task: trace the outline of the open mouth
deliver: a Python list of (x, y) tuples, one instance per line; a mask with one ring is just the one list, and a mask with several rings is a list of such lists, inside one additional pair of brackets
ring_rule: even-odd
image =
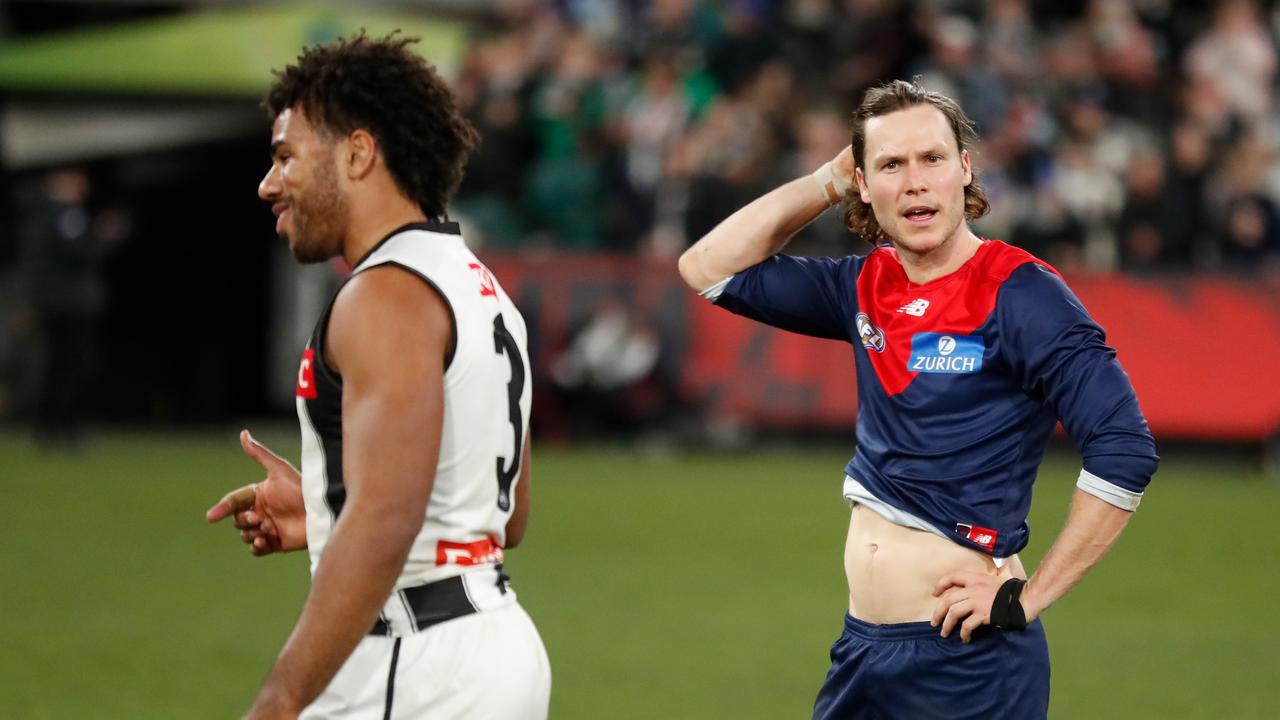
[(922, 207), (914, 207), (908, 209), (903, 215), (909, 222), (922, 224), (930, 222), (939, 212), (934, 208)]

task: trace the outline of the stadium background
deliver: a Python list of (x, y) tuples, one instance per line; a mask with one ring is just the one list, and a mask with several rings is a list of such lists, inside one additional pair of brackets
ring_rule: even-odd
[[(672, 258), (712, 222), (769, 187), (818, 166), (847, 142), (841, 120), (868, 83), (910, 75), (958, 97), (981, 126), (977, 163), (995, 208), (977, 229), (1038, 251), (1061, 268), (1106, 327), (1133, 377), (1166, 457), (1148, 498), (1114, 553), (1048, 615), (1056, 717), (1273, 717), (1280, 706), (1280, 637), (1269, 612), (1280, 585), (1280, 541), (1273, 530), (1280, 486), (1266, 475), (1280, 427), (1280, 119), (1275, 102), (1278, 11), (1273, 3), (816, 0), (793, 2), (384, 2), (360, 6), (221, 2), (215, 0), (0, 3), (0, 419), (0, 528), (0, 706), (8, 717), (225, 717), (243, 710), (296, 616), (307, 582), (301, 557), (252, 561), (225, 529), (204, 527), (202, 510), (228, 487), (256, 477), (233, 437), (244, 424), (296, 459), (289, 409), (297, 349), (342, 267), (293, 268), (253, 190), (266, 166), (267, 121), (254, 104), (270, 76), (302, 46), (364, 27), (423, 35), (422, 51), (448, 74), (485, 139), (453, 210), (536, 328), (535, 507), (529, 542), (508, 560), (518, 591), (541, 628), (554, 664), (553, 718), (805, 717), (845, 604), (839, 556), (846, 517), (836, 487), (851, 446), (853, 402), (846, 349), (771, 333), (707, 310), (677, 286)], [(1060, 525), (1078, 462), (1061, 440), (1038, 482), (1029, 559), (1037, 560)], [(797, 252), (841, 255), (865, 247), (828, 217), (797, 238)], [(82, 212), (87, 250), (72, 257), (47, 252), (69, 208)], [(70, 204), (57, 194), (60, 168), (80, 169), (89, 192)], [(80, 323), (69, 353), (48, 332), (51, 313)]]

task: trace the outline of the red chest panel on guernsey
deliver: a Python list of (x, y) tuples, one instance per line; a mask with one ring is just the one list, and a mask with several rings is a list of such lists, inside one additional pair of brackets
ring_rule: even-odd
[(993, 313), (1001, 285), (1015, 269), (1029, 262), (1035, 262), (1052, 269), (1028, 253), (998, 241), (985, 241), (972, 258), (954, 273), (925, 284), (916, 284), (909, 281), (893, 247), (879, 247), (868, 256), (857, 281), (858, 305), (869, 326), (859, 317), (859, 332), (870, 362), (886, 394), (892, 396), (903, 393), (920, 373), (911, 369), (912, 340), (922, 333), (955, 336), (971, 336)]

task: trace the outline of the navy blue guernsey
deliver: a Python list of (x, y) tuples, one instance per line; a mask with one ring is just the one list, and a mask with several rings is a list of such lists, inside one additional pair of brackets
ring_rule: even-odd
[(997, 557), (1007, 557), (1026, 546), (1032, 486), (1050, 434), (1059, 420), (1082, 453), (1081, 488), (1115, 505), (1133, 510), (1158, 463), (1152, 438), (1131, 385), (1100, 328), (1054, 269), (1022, 250), (998, 241), (986, 241), (961, 269), (923, 285), (910, 282), (892, 247), (879, 247), (866, 256), (852, 256), (838, 260), (775, 256), (730, 278), (714, 301), (732, 312), (796, 333), (852, 342), (858, 390), (857, 449), (845, 472), (878, 500), (928, 523), (946, 536)]

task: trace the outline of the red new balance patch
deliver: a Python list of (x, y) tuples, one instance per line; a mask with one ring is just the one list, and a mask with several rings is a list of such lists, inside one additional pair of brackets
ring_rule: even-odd
[(983, 547), (989, 551), (993, 551), (998, 534), (996, 530), (962, 523), (956, 523), (955, 531), (969, 540)]

